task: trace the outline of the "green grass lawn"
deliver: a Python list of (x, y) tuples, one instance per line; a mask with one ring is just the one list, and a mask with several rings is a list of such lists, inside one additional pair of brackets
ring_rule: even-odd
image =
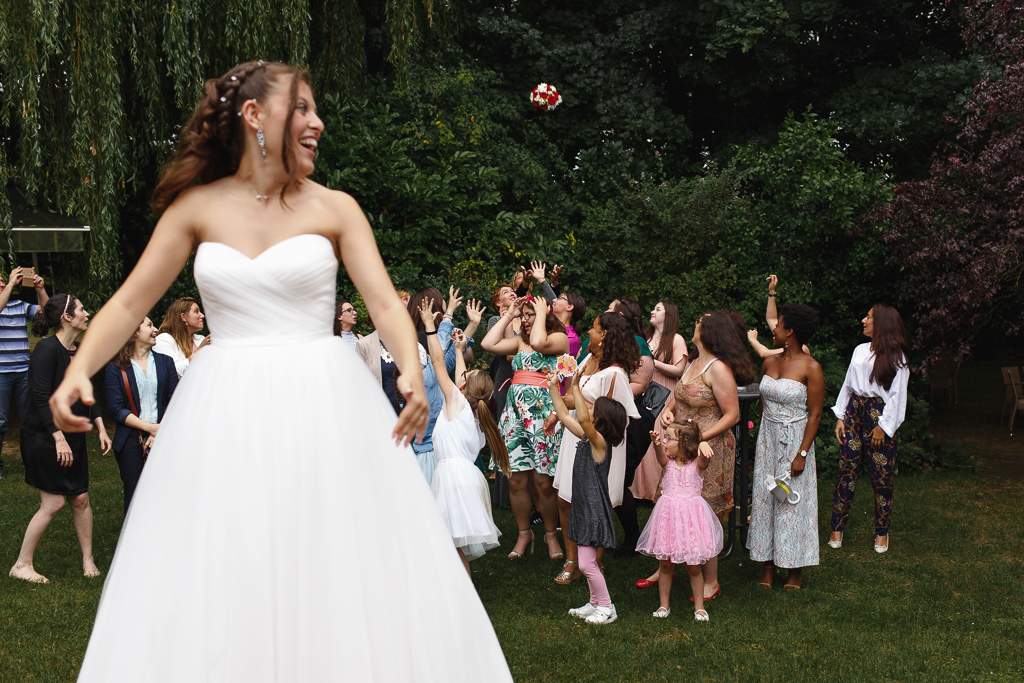
[[(547, 559), (538, 529), (537, 553), (515, 563), (504, 557), (515, 541), (515, 524), (509, 511), (496, 510), (496, 522), (504, 532), (502, 548), (473, 563), (474, 581), (490, 614), (516, 682), (585, 681), (1024, 681), (1024, 533), (1020, 522), (1024, 491), (1021, 479), (983, 468), (980, 473), (944, 472), (896, 479), (890, 553), (878, 556), (872, 551), (873, 521), (867, 482), (857, 498), (842, 550), (826, 547), (830, 490), (820, 490), (822, 565), (806, 570), (801, 593), (783, 593), (781, 571), (771, 592), (757, 587), (760, 569), (739, 550), (721, 564), (722, 597), (708, 604), (710, 624), (693, 622), (687, 581), (681, 575), (673, 594), (673, 614), (663, 621), (649, 616), (658, 605), (656, 589), (639, 590), (632, 585), (657, 565), (650, 558), (606, 559), (608, 585), (620, 617), (613, 625), (591, 626), (569, 617), (565, 612), (589, 599), (583, 579), (566, 588), (552, 582), (560, 564)], [(16, 558), (23, 531), (38, 503), (37, 493), (24, 484), (20, 459), (6, 456), (6, 476), (0, 486), (0, 681), (72, 681), (80, 666), (99, 599), (101, 582), (84, 580), (69, 510), (56, 519), (37, 553), (36, 567), (54, 583), (37, 587), (4, 576)], [(95, 555), (102, 570), (109, 566), (122, 519), (120, 482), (113, 457), (91, 457), (91, 494), (96, 526)], [(998, 413), (977, 409), (972, 424), (988, 432), (986, 444), (1005, 457), (1024, 436), (1024, 419), (1014, 440), (998, 429)], [(964, 415), (962, 408), (945, 413), (946, 419)]]

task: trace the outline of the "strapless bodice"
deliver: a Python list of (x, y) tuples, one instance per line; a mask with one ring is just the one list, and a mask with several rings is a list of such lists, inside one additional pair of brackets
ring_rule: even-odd
[(206, 242), (200, 244), (195, 258), (194, 273), (213, 343), (224, 346), (241, 345), (280, 344), (330, 337), (333, 333), (333, 324), (338, 263), (330, 240), (318, 234), (304, 234), (287, 239), (272, 246), (253, 259), (222, 243)]

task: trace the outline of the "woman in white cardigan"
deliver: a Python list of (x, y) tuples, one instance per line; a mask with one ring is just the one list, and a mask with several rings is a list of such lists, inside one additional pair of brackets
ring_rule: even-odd
[(175, 301), (171, 304), (159, 329), (160, 333), (157, 337), (154, 352), (171, 357), (174, 361), (179, 379), (189, 366), (192, 356), (210, 342), (209, 336), (205, 337), (198, 333), (205, 326), (205, 319), (196, 300), (186, 297)]

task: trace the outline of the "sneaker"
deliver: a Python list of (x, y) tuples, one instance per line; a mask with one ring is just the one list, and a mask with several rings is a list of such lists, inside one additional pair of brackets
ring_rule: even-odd
[(617, 613), (614, 604), (609, 607), (605, 607), (597, 606), (594, 613), (587, 617), (586, 622), (594, 624), (607, 624), (616, 621), (617, 617)]
[(584, 619), (594, 614), (598, 608), (591, 603), (588, 603), (582, 607), (570, 609), (569, 614), (575, 617)]

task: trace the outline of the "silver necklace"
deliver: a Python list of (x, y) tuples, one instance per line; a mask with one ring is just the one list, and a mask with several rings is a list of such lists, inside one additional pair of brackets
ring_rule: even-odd
[(264, 201), (269, 199), (271, 195), (260, 194), (255, 187), (249, 180), (245, 180), (246, 183), (255, 194), (255, 198), (259, 201)]

